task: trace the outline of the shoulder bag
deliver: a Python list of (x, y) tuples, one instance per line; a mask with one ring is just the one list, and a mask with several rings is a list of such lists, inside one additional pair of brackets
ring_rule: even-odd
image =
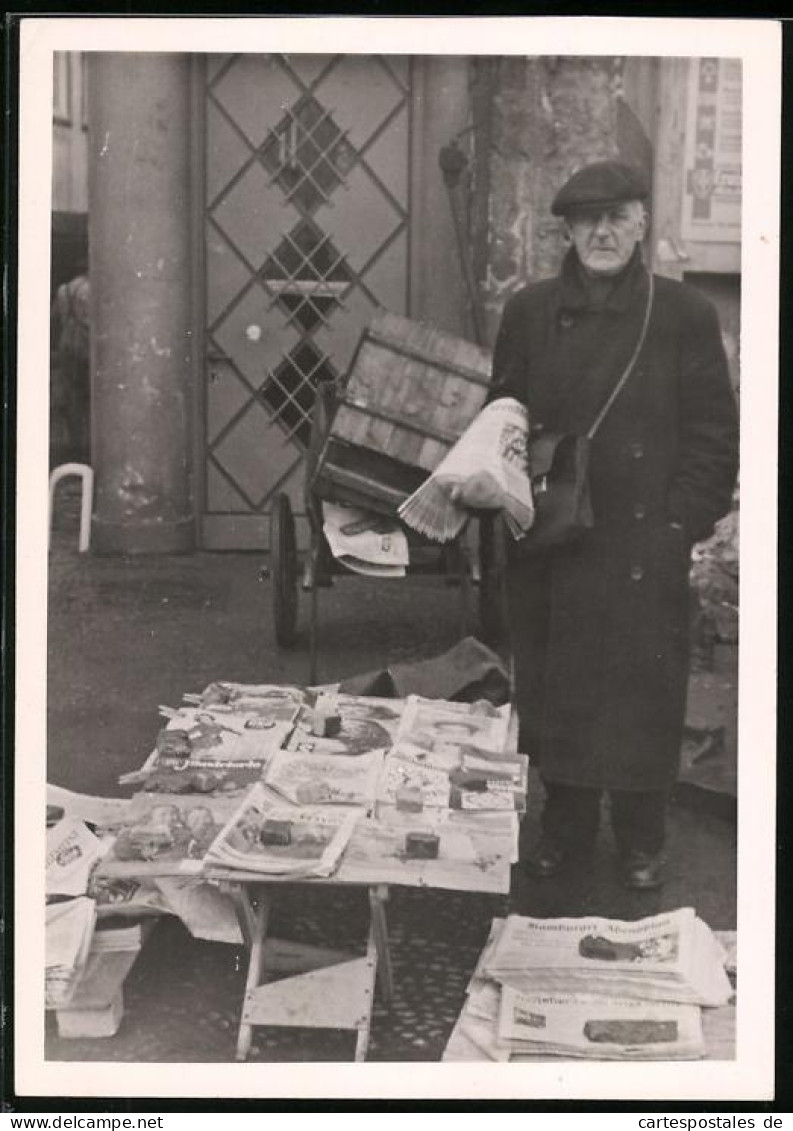
[(588, 474), (591, 443), (617, 397), (624, 387), (637, 361), (646, 337), (654, 297), (654, 278), (650, 272), (647, 304), (639, 337), (632, 355), (617, 383), (586, 434), (538, 432), (528, 439), (528, 460), (535, 512), (534, 523), (525, 536), (513, 545), (518, 557), (528, 557), (549, 552), (556, 548), (571, 545), (595, 524), (590, 497)]

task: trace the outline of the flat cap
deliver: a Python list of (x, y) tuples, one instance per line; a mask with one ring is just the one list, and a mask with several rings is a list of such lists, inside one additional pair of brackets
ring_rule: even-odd
[(637, 169), (618, 161), (607, 160), (589, 164), (572, 175), (558, 191), (551, 205), (551, 214), (563, 216), (576, 209), (615, 204), (629, 201), (647, 199), (649, 188), (643, 176)]

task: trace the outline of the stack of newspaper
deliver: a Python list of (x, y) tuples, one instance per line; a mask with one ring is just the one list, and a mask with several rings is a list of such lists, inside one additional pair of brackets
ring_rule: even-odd
[(85, 968), (94, 933), (96, 910), (94, 901), (84, 896), (50, 904), (46, 907), (45, 932), (45, 995), (47, 1008), (58, 1008), (68, 1003)]
[(497, 1023), (497, 1043), (515, 1054), (570, 1056), (590, 1059), (649, 1060), (694, 1059), (702, 1057), (705, 1051), (702, 1032), (700, 1009), (694, 1005), (608, 997), (592, 994), (523, 994), (505, 987), (502, 991)]
[(360, 574), (383, 577), (404, 577), (409, 560), (407, 540), (404, 532), (396, 521), (356, 508), (323, 502), (323, 530), (330, 549), (335, 558), (348, 568)]
[(693, 908), (685, 908), (636, 921), (622, 921), (597, 917), (546, 919), (509, 916), (485, 966), (486, 974), (502, 984), (523, 993), (597, 993), (617, 997), (718, 1006), (728, 1003), (732, 990), (724, 968), (724, 952), (706, 924), (695, 915)]
[(468, 516), (467, 510), (455, 500), (459, 496), (467, 507), (501, 511), (513, 536), (518, 539), (527, 532), (534, 520), (534, 508), (527, 463), (529, 421), (525, 407), (512, 398), (502, 398), (485, 407), (474, 420), (431, 475), (399, 508), (399, 514), (406, 524), (425, 536), (440, 542), (448, 542), (459, 534)]
[(732, 992), (724, 969), (724, 952), (708, 928), (689, 907), (633, 923), (599, 918), (533, 920), (515, 916), (493, 921), (489, 937), (469, 985), (466, 1002), (443, 1057), (448, 1060), (488, 1059), (502, 1061), (551, 1056), (605, 1060), (692, 1060), (705, 1055), (701, 1005), (726, 1005)]

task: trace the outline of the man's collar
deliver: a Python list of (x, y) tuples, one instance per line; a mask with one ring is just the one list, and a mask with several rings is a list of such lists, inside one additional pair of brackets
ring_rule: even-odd
[[(630, 305), (636, 301), (637, 295), (642, 293), (647, 274), (642, 258), (640, 245), (637, 244), (632, 256), (625, 268), (613, 281), (613, 286), (601, 308), (621, 312), (626, 311)], [(577, 253), (572, 246), (564, 258), (560, 275), (562, 284), (560, 306), (566, 309), (585, 309), (594, 305)]]

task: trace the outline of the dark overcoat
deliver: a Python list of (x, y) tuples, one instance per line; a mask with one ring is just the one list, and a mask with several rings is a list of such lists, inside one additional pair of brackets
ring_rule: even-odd
[[(510, 554), (506, 580), (522, 744), (548, 781), (593, 788), (651, 790), (669, 788), (677, 775), (688, 677), (688, 576), (691, 544), (709, 536), (716, 521), (729, 509), (737, 470), (738, 418), (715, 308), (699, 291), (677, 281), (655, 276), (655, 296), (645, 343), (631, 376), (592, 443), (590, 477), (595, 526), (580, 543), (537, 561)], [(492, 398), (512, 395), (527, 406), (531, 422), (552, 431), (587, 432), (639, 341), (650, 279), (637, 251), (605, 302), (595, 306), (572, 249), (558, 277), (525, 287), (507, 301), (495, 349)]]

